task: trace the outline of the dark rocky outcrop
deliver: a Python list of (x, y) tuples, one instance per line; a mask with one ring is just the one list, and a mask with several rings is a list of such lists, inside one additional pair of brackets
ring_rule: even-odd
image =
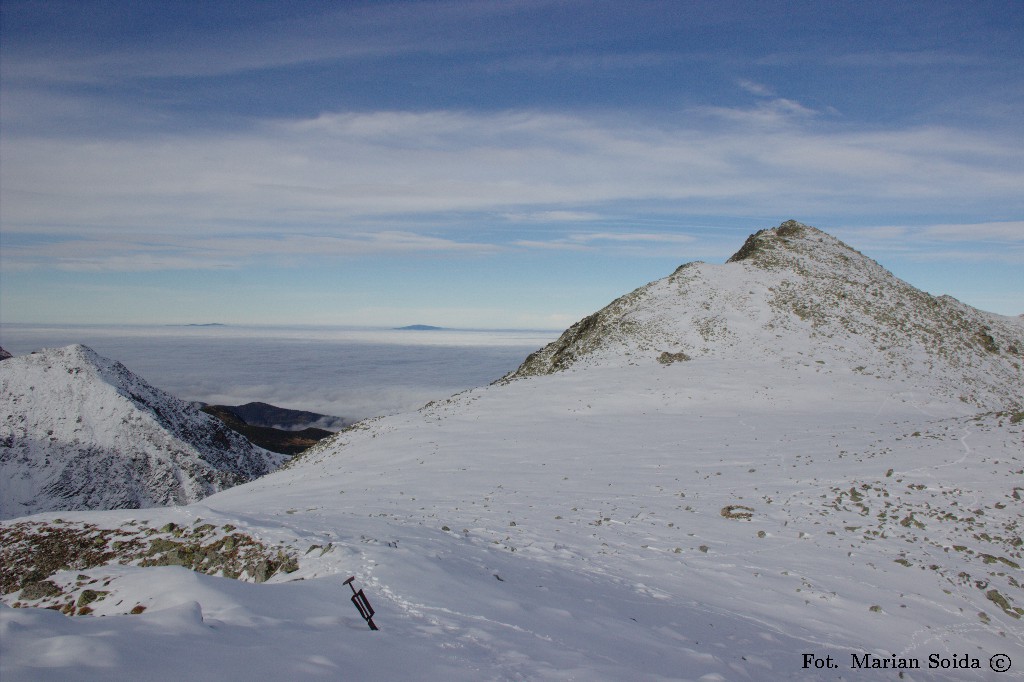
[(333, 432), (324, 429), (309, 427), (299, 430), (289, 430), (252, 424), (242, 417), (238, 407), (218, 405), (207, 405), (202, 407), (202, 411), (219, 419), (227, 426), (247, 439), (254, 444), (270, 451), (288, 455), (295, 455), (314, 445), (324, 438), (331, 436)]

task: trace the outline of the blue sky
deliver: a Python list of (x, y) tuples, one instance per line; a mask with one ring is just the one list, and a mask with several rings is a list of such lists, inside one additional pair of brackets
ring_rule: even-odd
[(197, 322), (561, 328), (688, 260), (724, 261), (751, 232), (794, 218), (833, 233), (920, 288), (1002, 314), (1024, 314), (1024, 2), (593, 2), (522, 0), (507, 2), (4, 2), (0, 20), (0, 322), (161, 323)]

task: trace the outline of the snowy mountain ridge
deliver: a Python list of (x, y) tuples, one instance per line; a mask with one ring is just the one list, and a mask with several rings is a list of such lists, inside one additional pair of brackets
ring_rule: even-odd
[(48, 510), (126, 508), (192, 503), (216, 491), (250, 480), (276, 469), (284, 458), (256, 447), (190, 403), (180, 400), (146, 383), (119, 363), (106, 359), (83, 345), (72, 345), (5, 360), (0, 369), (0, 517), (6, 518)]
[[(0, 607), (0, 671), (10, 680), (145, 678), (432, 680), (878, 680), (876, 661), (900, 663), (902, 680), (1024, 680), (1019, 652), (1024, 650), (1024, 418), (1012, 380), (1023, 327), (948, 301), (918, 305), (913, 291), (877, 289), (891, 283), (883, 269), (811, 227), (785, 224), (759, 234), (726, 265), (692, 264), (613, 303), (528, 360), (517, 374), (410, 412), (365, 421), (320, 443), (281, 470), (186, 506), (41, 515), (0, 523), (4, 593)], [(380, 632), (371, 632), (350, 603), (349, 575), (371, 600)], [(90, 549), (74, 561), (39, 560), (56, 536)], [(106, 618), (66, 618), (48, 609)]]
[(723, 266), (696, 262), (681, 266), (672, 275), (640, 287), (572, 326), (557, 340), (529, 357), (508, 379), (553, 372), (584, 365), (633, 364), (658, 360), (664, 363), (704, 356), (725, 359), (760, 358), (765, 364), (790, 363), (827, 355), (848, 369), (868, 375), (912, 383), (986, 409), (1020, 408), (1024, 403), (1021, 386), (1024, 381), (1024, 331), (1017, 320), (979, 311), (946, 296), (934, 297), (895, 277), (881, 266), (829, 234), (792, 220), (755, 234)]

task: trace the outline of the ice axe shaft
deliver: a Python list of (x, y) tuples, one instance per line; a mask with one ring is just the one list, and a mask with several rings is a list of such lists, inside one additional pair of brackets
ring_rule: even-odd
[(373, 621), (374, 611), (362, 589), (357, 591), (352, 583), (356, 579), (353, 575), (343, 583), (350, 587), (353, 593), (351, 597), (351, 600), (358, 610), (360, 614), (367, 623), (370, 629), (375, 631), (379, 629)]

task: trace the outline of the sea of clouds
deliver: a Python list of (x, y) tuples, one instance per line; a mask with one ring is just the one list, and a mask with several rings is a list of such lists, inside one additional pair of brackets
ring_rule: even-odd
[(0, 324), (0, 346), (17, 356), (43, 348), (82, 343), (109, 358), (119, 361), (148, 382), (180, 398), (214, 404), (238, 405), (253, 401), (340, 417), (347, 421), (415, 409), (432, 400), (443, 399), (455, 393), (492, 382), (518, 366), (528, 354), (558, 337), (557, 331), (515, 330), (403, 330), (335, 327), (168, 326), (60, 326)]

